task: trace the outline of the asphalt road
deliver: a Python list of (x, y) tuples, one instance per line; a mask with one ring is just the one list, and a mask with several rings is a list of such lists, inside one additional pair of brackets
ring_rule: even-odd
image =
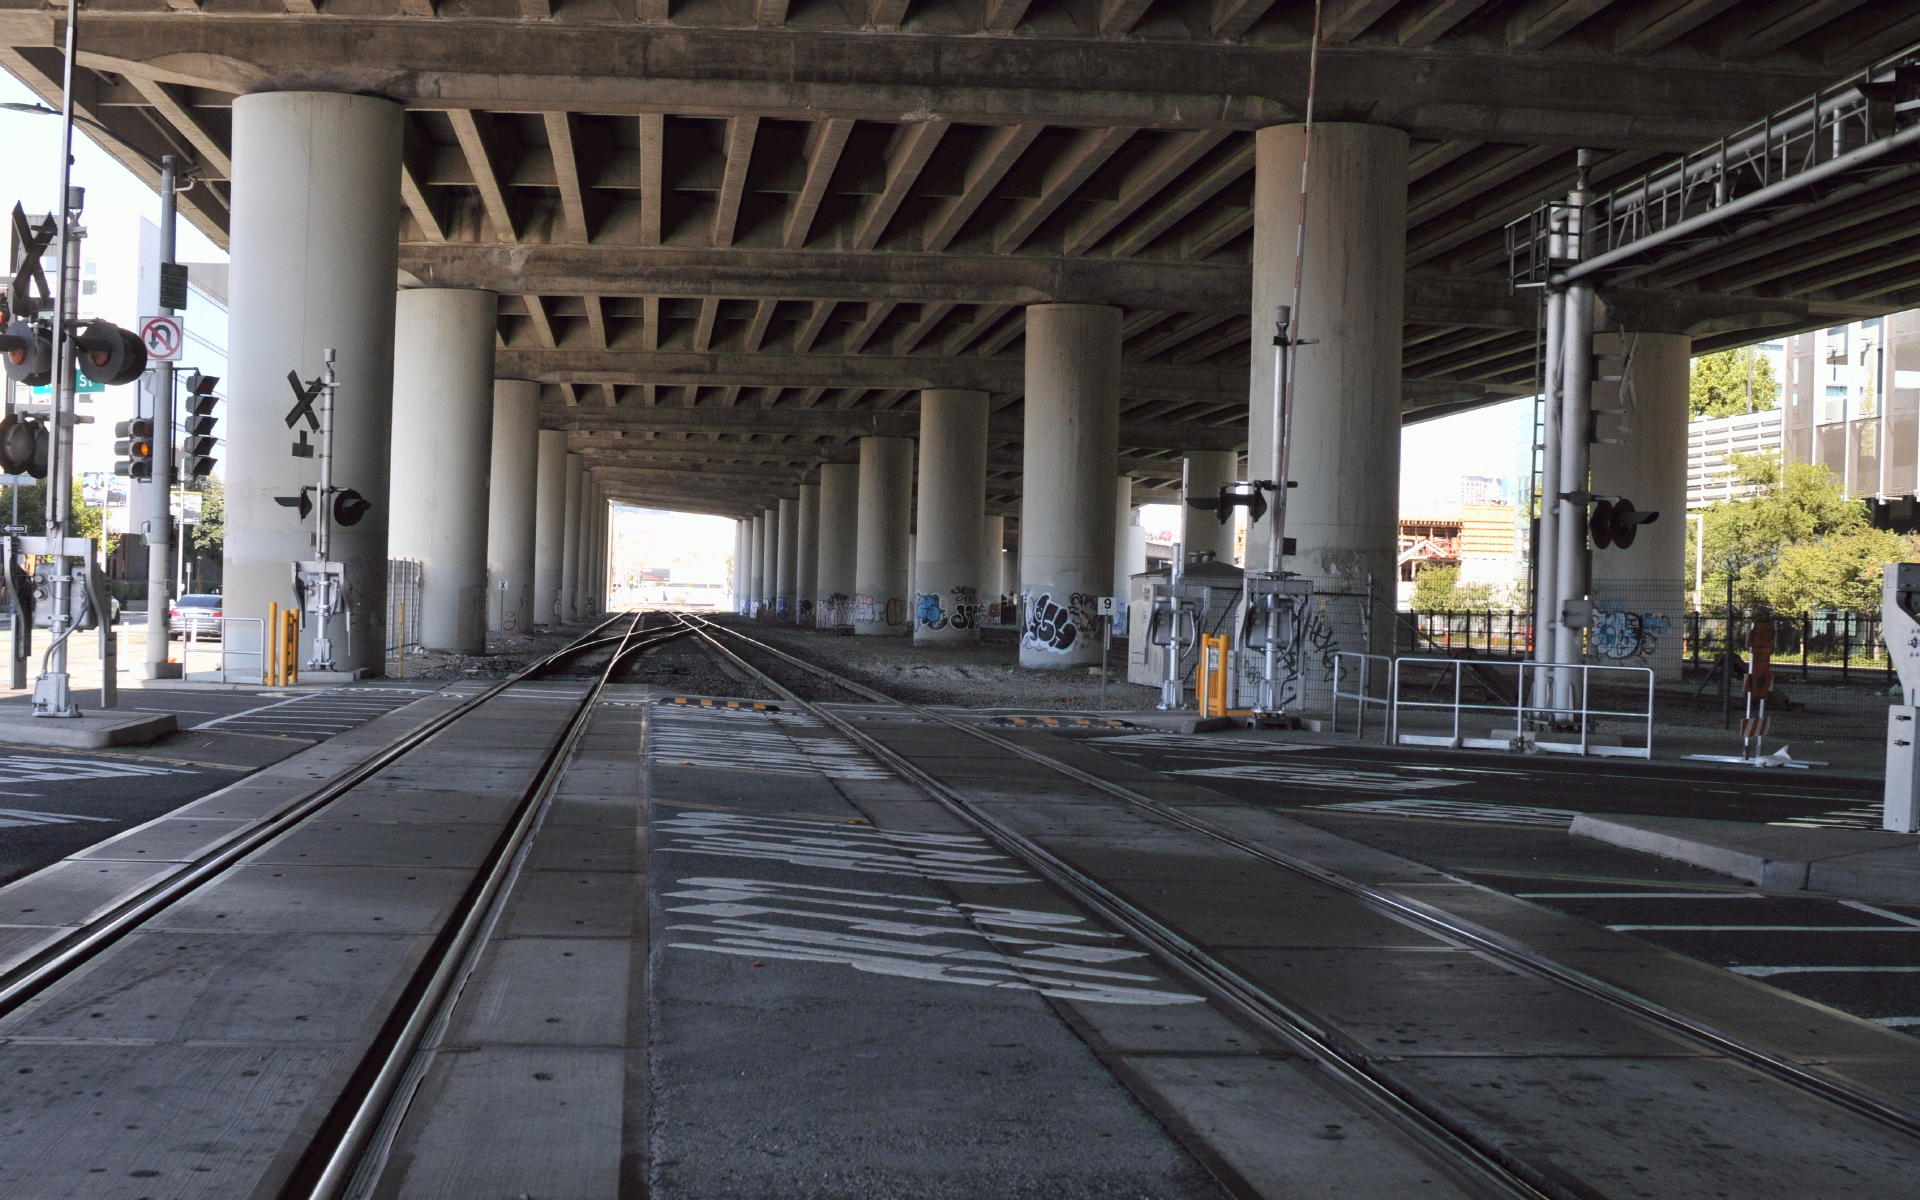
[[(119, 712), (173, 712), (182, 729), (150, 746), (73, 752), (0, 743), (0, 885), (219, 789), (248, 774), (427, 694), (430, 688), (393, 686), (382, 681), (310, 694), (267, 689), (242, 691), (128, 690), (121, 693)], [(25, 695), (0, 700), (0, 710), (29, 704)]]
[(1272, 806), (1326, 830), (1587, 920), (1894, 1028), (1920, 1035), (1920, 905), (1866, 903), (1761, 891), (1703, 869), (1567, 834), (1572, 814), (1582, 812), (1879, 828), (1880, 800), (1871, 781), (1818, 774), (1548, 758), (1304, 745), (1251, 736), (1055, 730), (1056, 737), (1096, 740), (1100, 750), (1134, 764), (1175, 775), (1251, 803)]

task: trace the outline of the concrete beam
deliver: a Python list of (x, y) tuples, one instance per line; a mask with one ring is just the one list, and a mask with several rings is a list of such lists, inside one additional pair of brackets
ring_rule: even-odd
[[(1017, 394), (1023, 387), (1023, 364), (1019, 358), (892, 356), (874, 354), (693, 352), (664, 350), (652, 353), (616, 350), (501, 347), (495, 352), (498, 376), (550, 383), (778, 388), (803, 387), (915, 389), (946, 388)], [(1205, 403), (1244, 402), (1248, 381), (1244, 370), (1133, 365), (1123, 369), (1121, 386), (1123, 398)]]
[[(84, 62), (98, 69), (231, 93), (292, 87), (382, 94), (415, 108), (636, 113), (898, 121), (903, 113), (927, 113), (947, 121), (1005, 124), (1034, 119), (1080, 126), (1252, 129), (1299, 119), (1309, 49), (1293, 36), (1284, 44), (1056, 37), (986, 38), (929, 33), (867, 34), (793, 28), (767, 30), (441, 19), (424, 29), (419, 23), (347, 16), (310, 21), (277, 14), (187, 18), (171, 13), (89, 11)], [(1546, 145), (1689, 150), (1826, 82), (1821, 71), (1773, 65), (1733, 73), (1709, 58), (1673, 62), (1586, 55), (1462, 53), (1372, 42), (1326, 49), (1318, 101), (1323, 118), (1393, 125), (1422, 140), (1469, 138)], [(0, 19), (0, 41), (16, 46), (56, 46), (59, 25), (49, 13), (14, 12)]]
[[(803, 437), (916, 437), (920, 420), (914, 412), (877, 413), (831, 409), (792, 409), (576, 406), (548, 405), (542, 408), (542, 428), (576, 431), (674, 432)], [(1174, 451), (1193, 449), (1225, 450), (1243, 447), (1246, 437), (1244, 427), (1225, 425), (1121, 423), (1120, 443), (1123, 448)], [(990, 437), (1017, 438), (1023, 435), (1023, 421), (1018, 415), (1000, 415), (989, 419)]]

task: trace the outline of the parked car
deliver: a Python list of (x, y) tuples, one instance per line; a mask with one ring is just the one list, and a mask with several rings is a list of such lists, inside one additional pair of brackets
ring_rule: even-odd
[(223, 597), (217, 594), (188, 594), (178, 598), (170, 605), (169, 616), (170, 637), (184, 639), (190, 632), (196, 640), (216, 639), (220, 638)]

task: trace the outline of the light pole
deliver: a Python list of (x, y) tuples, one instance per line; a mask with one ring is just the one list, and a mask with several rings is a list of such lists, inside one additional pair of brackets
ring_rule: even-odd
[[(175, 385), (173, 364), (169, 361), (157, 364), (152, 393), (152, 476), (147, 490), (150, 516), (147, 522), (148, 566), (146, 655), (140, 676), (147, 679), (182, 678), (184, 665), (169, 662), (171, 580), (176, 532), (170, 504), (174, 466), (175, 422)], [(177, 195), (177, 159), (169, 154), (161, 159), (160, 186), (160, 313), (173, 316), (175, 310), (168, 303), (167, 267), (173, 264), (176, 253)]]

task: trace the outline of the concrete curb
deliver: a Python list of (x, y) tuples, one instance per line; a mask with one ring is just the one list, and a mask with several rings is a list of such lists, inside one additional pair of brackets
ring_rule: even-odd
[(1809, 828), (1678, 818), (1597, 816), (1583, 813), (1569, 827), (1572, 834), (1702, 867), (1772, 890), (1807, 890), (1884, 901), (1920, 901), (1920, 836), (1865, 830)]
[(177, 720), (173, 714), (144, 713), (138, 716), (89, 714), (74, 718), (0, 718), (0, 743), (69, 749), (90, 749), (149, 744), (177, 730)]

